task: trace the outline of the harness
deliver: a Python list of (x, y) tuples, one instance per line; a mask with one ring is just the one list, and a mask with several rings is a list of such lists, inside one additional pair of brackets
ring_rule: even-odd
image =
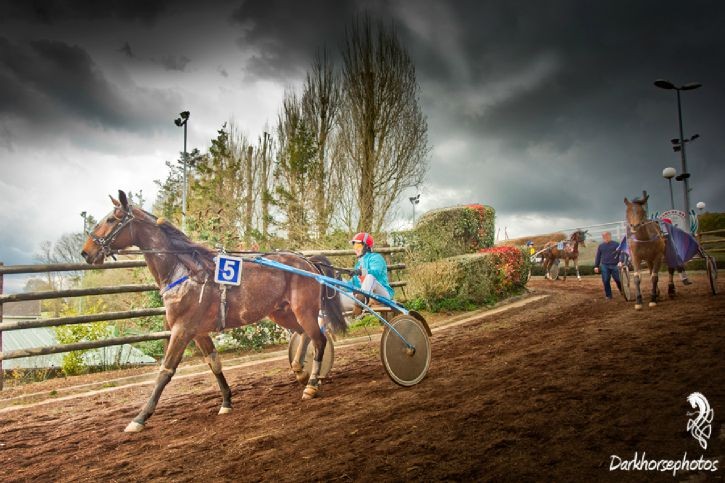
[[(643, 222), (634, 224), (629, 224), (627, 231), (627, 239), (635, 243), (652, 243), (657, 241), (663, 238), (662, 232), (659, 226), (659, 223), (655, 220), (648, 220)], [(651, 224), (655, 224), (656, 231), (654, 238), (645, 240), (635, 238), (635, 233)]]
[(124, 214), (122, 218), (115, 217), (115, 209), (112, 217), (120, 221), (112, 230), (109, 234), (104, 237), (99, 237), (94, 234), (93, 231), (87, 231), (87, 235), (92, 239), (95, 244), (99, 246), (105, 258), (109, 256), (116, 260), (117, 260), (111, 246), (123, 228), (135, 219), (130, 209), (127, 211), (117, 207), (117, 209), (121, 210)]

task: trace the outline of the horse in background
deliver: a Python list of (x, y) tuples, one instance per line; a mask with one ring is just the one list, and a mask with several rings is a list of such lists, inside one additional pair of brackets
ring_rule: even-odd
[[(642, 198), (634, 199), (630, 202), (625, 196), (624, 201), (626, 208), (625, 214), (627, 223), (627, 242), (634, 270), (633, 275), (636, 294), (635, 310), (641, 310), (643, 301), (640, 285), (640, 262), (645, 261), (650, 271), (652, 289), (649, 307), (656, 307), (659, 293), (658, 284), (658, 273), (664, 258), (666, 247), (666, 242), (657, 220), (649, 220), (647, 214), (647, 203), (649, 196), (644, 190)], [(674, 286), (673, 277), (674, 269), (670, 269), (670, 296), (674, 296)]]
[[(339, 293), (330, 294), (314, 279), (243, 260), (243, 284), (224, 289), (214, 282), (215, 253), (203, 246), (193, 242), (182, 232), (166, 221), (128, 203), (125, 192), (119, 190), (119, 201), (111, 198), (114, 208), (92, 230), (82, 249), (82, 255), (89, 264), (100, 264), (117, 250), (136, 245), (143, 253), (148, 267), (160, 289), (171, 334), (155, 387), (147, 403), (126, 428), (126, 432), (140, 432), (153, 413), (162, 392), (174, 375), (188, 344), (194, 340), (216, 378), (223, 398), (220, 414), (231, 412), (231, 391), (222, 371), (221, 363), (209, 333), (256, 323), (266, 316), (282, 327), (305, 335), (314, 346), (314, 360), (302, 398), (309, 399), (316, 396), (320, 385), (319, 374), (327, 340), (318, 323), (318, 314), (325, 313), (334, 331), (345, 332), (346, 327)], [(269, 259), (306, 271), (321, 273), (323, 268), (298, 254), (280, 252), (264, 255)]]
[(540, 255), (543, 260), (543, 266), (546, 278), (549, 278), (549, 271), (556, 260), (564, 260), (565, 264), (563, 280), (566, 280), (568, 270), (569, 262), (573, 260), (576, 273), (577, 279), (581, 281), (580, 273), (578, 268), (579, 244), (586, 247), (585, 241), (588, 230), (577, 230), (571, 234), (568, 240), (557, 242), (553, 240), (547, 243)]

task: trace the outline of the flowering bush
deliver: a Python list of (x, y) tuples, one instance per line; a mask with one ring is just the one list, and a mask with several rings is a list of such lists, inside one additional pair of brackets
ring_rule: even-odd
[(495, 267), (495, 275), (494, 286), (496, 287), (497, 295), (503, 295), (520, 288), (523, 288), (528, 280), (528, 276), (531, 266), (530, 257), (526, 255), (526, 250), (518, 247), (504, 246), (497, 246), (499, 247), (484, 248), (478, 251), (487, 256), (490, 260), (489, 267)]

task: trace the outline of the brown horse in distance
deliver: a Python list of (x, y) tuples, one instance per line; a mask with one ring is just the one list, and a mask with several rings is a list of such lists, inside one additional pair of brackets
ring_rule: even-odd
[[(146, 405), (126, 428), (127, 433), (141, 431), (154, 411), (163, 390), (174, 374), (187, 345), (194, 339), (217, 379), (223, 398), (220, 414), (231, 412), (231, 391), (222, 372), (221, 363), (209, 333), (255, 323), (266, 316), (284, 328), (303, 334), (311, 340), (316, 351), (308, 383), (303, 392), (303, 400), (315, 397), (319, 389), (319, 371), (327, 341), (318, 324), (318, 314), (324, 311), (334, 331), (344, 332), (346, 328), (338, 293), (323, 295), (321, 286), (315, 279), (243, 261), (242, 286), (229, 286), (226, 290), (226, 304), (222, 304), (222, 287), (214, 282), (215, 253), (203, 246), (193, 242), (174, 226), (128, 203), (125, 193), (119, 190), (119, 200), (112, 199), (115, 208), (93, 229), (84, 245), (82, 254), (89, 264), (100, 264), (116, 250), (135, 245), (142, 250), (148, 266), (161, 292), (171, 333), (168, 345), (154, 389)], [(320, 274), (321, 269), (308, 259), (292, 253), (273, 253), (265, 257), (302, 270)]]
[[(643, 190), (643, 198), (630, 201), (625, 197), (627, 228), (627, 241), (632, 260), (634, 270), (633, 275), (636, 292), (636, 298), (635, 309), (639, 311), (642, 307), (642, 296), (640, 286), (640, 261), (645, 261), (650, 271), (652, 286), (650, 307), (656, 307), (659, 293), (658, 284), (658, 273), (665, 254), (665, 239), (657, 221), (648, 219), (646, 206), (649, 196)], [(670, 273), (671, 295), (674, 295), (674, 284), (672, 280), (673, 269)]]
[[(570, 235), (569, 239), (563, 242), (550, 241), (540, 255), (543, 259), (543, 265), (546, 278), (548, 276), (549, 270), (556, 259), (564, 260), (565, 264), (564, 275), (563, 279), (566, 280), (568, 270), (569, 262), (573, 260), (578, 280), (582, 280), (578, 268), (579, 244), (585, 246), (586, 235), (588, 230), (577, 230)], [(563, 243), (563, 248), (559, 248), (559, 243)]]

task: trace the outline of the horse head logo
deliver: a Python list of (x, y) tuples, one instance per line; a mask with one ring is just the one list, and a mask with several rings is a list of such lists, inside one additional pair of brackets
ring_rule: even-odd
[(714, 415), (713, 409), (711, 409), (708, 401), (702, 393), (694, 392), (687, 397), (687, 400), (690, 404), (692, 408), (697, 409), (697, 412), (687, 413), (688, 416), (696, 416), (696, 418), (687, 420), (687, 429), (698, 442), (703, 449), (707, 448), (708, 440), (711, 435), (711, 425)]

